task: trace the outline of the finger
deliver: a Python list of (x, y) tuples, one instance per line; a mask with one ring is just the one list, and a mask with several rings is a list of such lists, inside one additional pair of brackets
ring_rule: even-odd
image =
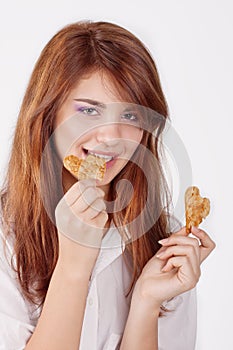
[(190, 263), (188, 258), (184, 256), (179, 256), (177, 257), (173, 257), (168, 260), (167, 264), (163, 267), (161, 271), (164, 272), (169, 272), (175, 268), (179, 269), (178, 270), (176, 274), (177, 278), (182, 285), (186, 287), (186, 290), (196, 287), (195, 286), (200, 277), (200, 268), (197, 273), (195, 273), (191, 264)]
[(100, 212), (105, 211), (106, 211), (106, 206), (103, 200), (103, 199), (98, 198), (89, 206), (88, 206), (86, 210), (82, 212), (82, 217), (85, 221), (87, 220), (91, 220), (95, 218)]
[(175, 268), (180, 268), (185, 266), (186, 267), (186, 271), (189, 271), (189, 274), (192, 274), (193, 272), (193, 271), (190, 264), (189, 264), (188, 260), (186, 256), (177, 256), (169, 259), (162, 269), (163, 272), (168, 272)]
[(157, 254), (166, 250), (166, 249), (167, 248), (162, 246), (157, 252), (156, 254)]
[(188, 236), (189, 234), (188, 232), (187, 234), (186, 227), (187, 226), (183, 226), (180, 230), (172, 233), (170, 237), (174, 235), (175, 236), (179, 235), (184, 236)]
[(89, 187), (97, 188), (95, 189), (104, 195), (105, 193), (101, 188), (96, 186), (96, 180), (94, 179), (86, 179), (84, 180), (80, 180), (78, 181), (81, 193), (82, 192), (83, 192)]
[(98, 228), (103, 228), (108, 220), (108, 215), (106, 211), (102, 211), (100, 212), (99, 212), (97, 216), (92, 220), (89, 222), (94, 226)]
[[(180, 230), (172, 233), (169, 238), (174, 237), (180, 236), (184, 237), (188, 237), (189, 235), (189, 233), (187, 233), (186, 226), (183, 226)], [(159, 244), (164, 244), (162, 243), (167, 241), (167, 237), (166, 239), (163, 239), (157, 242), (161, 243)]]
[(99, 193), (104, 196), (104, 191), (103, 191), (95, 186), (95, 180), (93, 179), (89, 179), (85, 180), (82, 180), (77, 182), (68, 190), (64, 196), (64, 198), (68, 206), (72, 206), (80, 197), (88, 188), (92, 188), (96, 189), (97, 193)]
[(66, 193), (65, 192), (64, 199), (65, 201), (68, 206), (74, 205), (72, 204), (81, 196), (82, 192), (80, 190), (79, 182), (76, 182), (73, 186), (72, 185)]
[(84, 215), (89, 208), (90, 208), (94, 211), (101, 211), (106, 210), (106, 205), (104, 201), (102, 195), (101, 197), (97, 191), (96, 193), (94, 188), (88, 188), (86, 192), (88, 193), (83, 196), (80, 196), (77, 201), (73, 203), (73, 204), (70, 208), (73, 212), (79, 215), (80, 214)]
[(99, 198), (103, 200), (103, 195), (97, 188), (93, 187), (89, 187), (84, 189), (86, 190), (83, 192), (81, 197), (79, 197), (78, 201), (74, 203), (72, 207), (78, 207), (80, 212), (81, 212), (85, 211), (88, 207), (92, 206), (95, 201)]
[(199, 254), (197, 255), (195, 247), (192, 245), (177, 245), (175, 246), (171, 246), (167, 247), (165, 251), (157, 253), (156, 257), (162, 260), (166, 260), (169, 259), (174, 256), (187, 256), (191, 264), (193, 269), (196, 274), (199, 270), (200, 264), (200, 258)]
[(171, 235), (170, 237), (159, 241), (158, 242), (164, 247), (175, 245), (190, 245), (194, 247), (197, 257), (200, 257), (199, 246), (199, 242), (197, 238), (190, 237), (177, 235)]
[(202, 263), (216, 246), (216, 244), (215, 243), (205, 231), (193, 226), (191, 229), (192, 234), (197, 237), (200, 241), (201, 242), (200, 249), (200, 260)]

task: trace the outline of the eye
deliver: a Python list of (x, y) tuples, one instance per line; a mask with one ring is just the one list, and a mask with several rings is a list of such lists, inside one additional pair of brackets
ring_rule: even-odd
[(122, 116), (125, 120), (134, 122), (138, 122), (139, 120), (139, 119), (136, 113), (128, 112), (126, 113)]
[(79, 107), (78, 110), (78, 112), (80, 112), (87, 115), (94, 116), (99, 114), (98, 110), (92, 107)]

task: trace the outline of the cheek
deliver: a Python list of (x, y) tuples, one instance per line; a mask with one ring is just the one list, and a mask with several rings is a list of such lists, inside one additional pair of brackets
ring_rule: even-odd
[(128, 127), (126, 131), (126, 128), (123, 136), (122, 134), (122, 138), (124, 139), (123, 143), (124, 143), (126, 154), (127, 152), (128, 157), (131, 157), (132, 155), (138, 147), (141, 142), (143, 135), (143, 130), (134, 128), (132, 127)]
[(76, 132), (77, 128), (71, 128), (65, 127), (69, 125), (63, 125), (63, 127), (58, 127), (55, 132), (54, 135), (54, 140), (56, 149), (61, 159), (62, 159), (69, 154), (74, 154), (81, 157), (82, 155), (82, 144), (84, 144), (87, 140), (88, 139), (87, 135), (78, 133), (80, 132)]
[(135, 142), (140, 143), (142, 139), (143, 134), (143, 130), (132, 126), (125, 126), (122, 133), (122, 137), (126, 139), (129, 139)]
[(84, 154), (83, 146), (88, 143), (89, 139), (90, 141), (90, 136), (88, 135), (82, 135), (74, 141), (72, 145), (71, 145), (69, 149), (69, 153), (72, 153), (78, 156), (78, 157), (82, 157), (86, 154)]
[(142, 139), (143, 135), (143, 130), (139, 129), (137, 135), (136, 135), (138, 143), (140, 143)]
[(127, 139), (132, 140), (132, 141), (135, 146), (135, 149), (139, 143), (140, 144), (141, 141), (143, 136), (143, 130), (135, 128), (130, 127), (126, 135), (125, 136)]

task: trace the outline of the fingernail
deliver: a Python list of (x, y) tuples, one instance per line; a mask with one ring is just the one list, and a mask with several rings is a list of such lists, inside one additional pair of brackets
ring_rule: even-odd
[(160, 252), (156, 254), (156, 257), (159, 258), (164, 255), (164, 252)]
[(168, 238), (160, 240), (157, 242), (162, 245), (167, 242), (168, 242)]

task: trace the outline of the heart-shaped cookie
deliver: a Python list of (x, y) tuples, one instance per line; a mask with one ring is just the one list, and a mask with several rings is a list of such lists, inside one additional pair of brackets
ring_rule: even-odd
[(103, 158), (92, 155), (88, 155), (85, 159), (80, 159), (77, 157), (73, 155), (68, 155), (70, 156), (65, 157), (63, 161), (65, 168), (79, 180), (87, 179), (90, 178), (99, 180), (102, 181), (106, 170), (106, 163), (104, 159)]
[(186, 232), (189, 233), (191, 232), (191, 228), (192, 226), (196, 226), (197, 227), (202, 221), (208, 215), (210, 211), (210, 202), (208, 198), (203, 198), (200, 196), (200, 192), (198, 188), (199, 187), (193, 186), (187, 189), (185, 193), (185, 204), (186, 226)]

